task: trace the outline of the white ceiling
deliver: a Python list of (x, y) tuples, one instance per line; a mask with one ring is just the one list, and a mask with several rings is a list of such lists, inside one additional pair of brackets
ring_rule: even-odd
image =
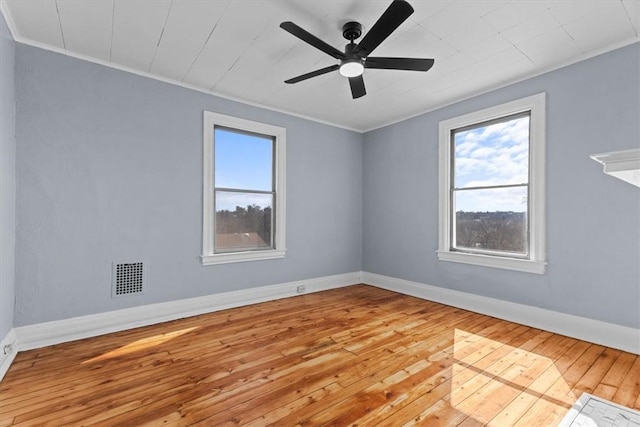
[(390, 0), (2, 0), (3, 13), (16, 40), (192, 87), (223, 96), (362, 131), (378, 127), (640, 40), (640, 0), (409, 0), (416, 12), (373, 52), (373, 56), (435, 57), (435, 66), (428, 73), (403, 71), (366, 69), (364, 77), (368, 95), (352, 100), (347, 79), (334, 72), (292, 85), (284, 84), (286, 79), (338, 62), (279, 28), (280, 21), (292, 21), (342, 51), (346, 41), (342, 36), (341, 26), (350, 19), (362, 22), (365, 33), (390, 4)]

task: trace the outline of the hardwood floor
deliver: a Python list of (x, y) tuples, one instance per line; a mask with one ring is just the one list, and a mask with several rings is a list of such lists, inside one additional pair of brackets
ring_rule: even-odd
[(321, 425), (398, 426), (555, 426), (583, 391), (640, 410), (640, 356), (478, 314), (366, 286), (360, 285), (223, 311), (20, 353), (0, 385), (0, 426), (90, 425), (307, 426)]

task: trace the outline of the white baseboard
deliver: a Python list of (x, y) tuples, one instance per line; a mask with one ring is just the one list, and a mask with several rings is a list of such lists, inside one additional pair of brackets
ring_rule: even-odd
[(178, 319), (231, 308), (300, 295), (297, 291), (297, 286), (305, 285), (305, 293), (310, 293), (353, 285), (361, 282), (361, 271), (345, 274), (308, 279), (280, 284), (222, 293), (175, 301), (147, 305), (78, 317), (13, 328), (17, 339), (17, 351), (23, 351), (75, 340)]
[(396, 292), (464, 309), (575, 338), (610, 347), (640, 355), (640, 329), (623, 326), (535, 307), (490, 298), (405, 280), (371, 273), (363, 272), (362, 277), (363, 283)]
[(15, 358), (17, 352), (16, 337), (15, 330), (11, 329), (3, 339), (0, 343), (0, 382), (4, 376)]
[[(640, 355), (640, 330), (595, 320), (447, 289), (366, 272), (355, 272), (323, 277), (210, 295), (194, 298), (148, 305), (13, 328), (2, 341), (0, 348), (0, 380), (4, 375), (18, 352), (75, 340), (227, 309), (299, 295), (296, 287), (305, 285), (305, 293), (317, 292), (362, 283), (404, 294), (461, 308), (610, 347), (634, 353)], [(4, 356), (2, 350), (7, 343), (11, 345), (9, 352)]]

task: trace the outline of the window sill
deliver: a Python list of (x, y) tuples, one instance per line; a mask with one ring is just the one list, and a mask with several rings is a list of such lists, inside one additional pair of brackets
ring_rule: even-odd
[(512, 258), (490, 256), (486, 255), (464, 253), (438, 250), (438, 260), (482, 266), (537, 274), (545, 274), (546, 262)]
[(228, 253), (204, 255), (201, 256), (203, 266), (204, 265), (211, 265), (232, 263), (264, 260), (284, 258), (286, 250), (269, 250), (265, 251), (252, 251)]

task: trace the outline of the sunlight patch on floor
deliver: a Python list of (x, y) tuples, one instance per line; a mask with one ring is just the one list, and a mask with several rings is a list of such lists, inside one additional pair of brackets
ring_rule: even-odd
[(504, 344), (501, 342), (460, 330), (455, 330), (455, 338), (450, 399), (451, 407), (468, 415), (472, 420), (488, 425), (495, 418), (500, 418), (504, 422), (514, 422), (517, 418), (514, 414), (539, 402), (550, 411), (563, 413), (572, 405), (576, 398), (551, 359), (539, 354)]
[(166, 342), (199, 328), (197, 326), (176, 331), (160, 334), (134, 341), (124, 346), (118, 348), (85, 361), (81, 363), (84, 364), (111, 359), (129, 354), (152, 347), (160, 345)]

